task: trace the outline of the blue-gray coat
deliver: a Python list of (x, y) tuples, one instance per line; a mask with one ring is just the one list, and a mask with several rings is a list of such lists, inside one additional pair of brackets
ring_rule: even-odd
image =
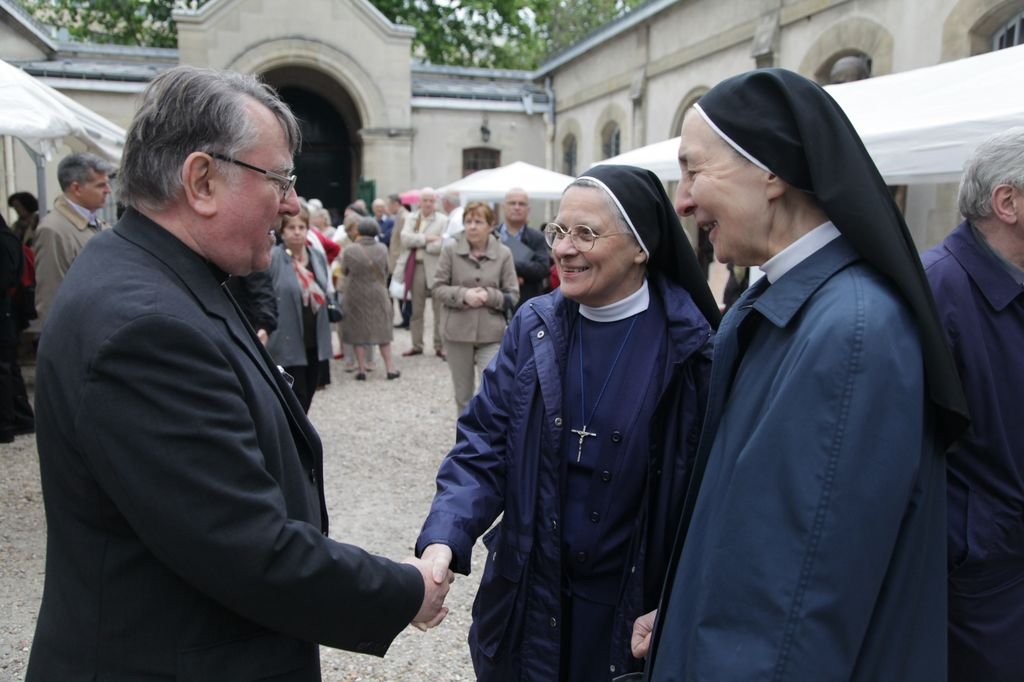
[(840, 236), (765, 289), (763, 279), (746, 292), (722, 322), (716, 344), (707, 420), (694, 475), (707, 463), (681, 554), (676, 557), (659, 613), (647, 677), (659, 681), (862, 681), (937, 682), (946, 679), (945, 494), (944, 465), (925, 398), (922, 356), (916, 324), (902, 298)]

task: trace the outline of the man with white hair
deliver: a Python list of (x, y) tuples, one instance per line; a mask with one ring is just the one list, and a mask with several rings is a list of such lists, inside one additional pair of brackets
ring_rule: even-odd
[(447, 191), (442, 197), (442, 209), (448, 216), (447, 226), (444, 235), (444, 239), (445, 243), (453, 241), (458, 234), (464, 231), (463, 218), (463, 210), (458, 192), (452, 191)]
[[(420, 208), (407, 218), (401, 232), (400, 238), (404, 251), (397, 267), (402, 267), (406, 291), (411, 292), (412, 312), (410, 323), (412, 347), (403, 353), (404, 356), (421, 355), (424, 347), (424, 311), (426, 300), (430, 295), (429, 286), (433, 281), (447, 223), (447, 216), (435, 210), (437, 198), (434, 188), (424, 188), (420, 193)], [(440, 331), (440, 302), (433, 298), (433, 346), (437, 357), (445, 358)]]
[(959, 191), (959, 209), (965, 219), (941, 244), (923, 254), (924, 265), (966, 393), (973, 425), (947, 453), (947, 474), (949, 590), (949, 682), (1021, 680), (1020, 645), (1024, 638), (1024, 514), (1024, 422), (1019, 417), (1021, 387), (1024, 383), (1024, 364), (1019, 356), (1024, 345), (1024, 127), (1016, 127), (993, 136), (980, 145), (966, 164)]

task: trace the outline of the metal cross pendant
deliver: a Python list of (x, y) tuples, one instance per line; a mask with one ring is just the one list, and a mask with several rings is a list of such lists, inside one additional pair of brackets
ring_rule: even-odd
[(586, 424), (580, 429), (570, 429), (571, 432), (579, 435), (579, 441), (577, 462), (581, 462), (582, 446), (586, 437), (597, 436), (596, 433), (587, 431)]

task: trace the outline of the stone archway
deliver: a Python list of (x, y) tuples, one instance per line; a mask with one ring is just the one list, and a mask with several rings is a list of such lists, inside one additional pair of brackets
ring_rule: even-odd
[(841, 21), (825, 30), (806, 52), (799, 68), (799, 73), (820, 83), (824, 82), (822, 74), (826, 75), (837, 58), (851, 54), (860, 53), (871, 58), (873, 76), (892, 74), (893, 64), (894, 40), (892, 34), (883, 26), (866, 18), (849, 18)]
[(1001, 25), (1024, 8), (1019, 0), (961, 0), (952, 8), (943, 25), (942, 48), (942, 62), (976, 55), (991, 51), (991, 36)]
[(356, 181), (362, 174), (362, 144), (358, 132), (363, 126), (359, 111), (348, 92), (330, 77), (316, 70), (298, 66), (288, 66), (270, 70), (262, 75), (266, 82), (276, 88), (299, 119), (303, 138), (301, 148), (295, 159), (295, 171), (298, 178), (296, 188), (300, 196), (320, 199), (325, 207), (342, 209), (356, 197)]

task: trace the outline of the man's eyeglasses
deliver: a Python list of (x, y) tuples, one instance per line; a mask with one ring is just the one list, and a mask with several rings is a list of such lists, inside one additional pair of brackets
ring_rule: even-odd
[(296, 175), (285, 176), (247, 163), (217, 152), (206, 152), (212, 157), (219, 160), (231, 163), (262, 174), (268, 177), (278, 185), (281, 191), (281, 199), (285, 199), (294, 186), (297, 179)]
[(549, 223), (542, 229), (548, 246), (552, 248), (565, 237), (569, 237), (574, 247), (581, 252), (588, 252), (592, 250), (597, 240), (602, 238), (629, 234), (625, 232), (613, 232), (605, 234), (597, 234), (589, 226), (581, 225), (566, 227), (556, 223)]

